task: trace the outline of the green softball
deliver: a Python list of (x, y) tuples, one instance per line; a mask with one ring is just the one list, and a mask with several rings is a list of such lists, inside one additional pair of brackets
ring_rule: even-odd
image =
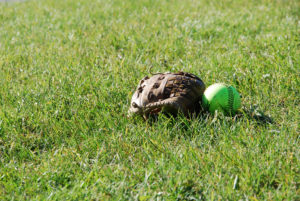
[(238, 92), (233, 86), (229, 86), (225, 84), (221, 83), (217, 83), (208, 87), (205, 91), (202, 98), (202, 103), (205, 109), (212, 113), (214, 113), (216, 110), (221, 111), (226, 114), (235, 114), (238, 109), (240, 108), (241, 104), (240, 94)]

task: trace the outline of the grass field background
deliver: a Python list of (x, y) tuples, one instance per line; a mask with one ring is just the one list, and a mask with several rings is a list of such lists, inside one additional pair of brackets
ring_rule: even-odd
[[(219, 1), (215, 0), (185, 1), (117, 0), (113, 1), (99, 0), (52, 0), (30, 0), (17, 3), (0, 3), (0, 200), (152, 200), (295, 200), (299, 199), (299, 104), (300, 34), (300, 3), (296, 0)], [(126, 117), (130, 99), (140, 79), (149, 74), (149, 67), (152, 72), (179, 71), (188, 71), (201, 77), (207, 86), (216, 82), (224, 82), (235, 86), (243, 97), (242, 101), (244, 112), (251, 115), (236, 118), (205, 114), (197, 118), (187, 119), (181, 117), (171, 119), (161, 115), (156, 122), (145, 122), (140, 118), (130, 119)], [(263, 115), (269, 116), (273, 121), (264, 121)], [(253, 118), (251, 114), (261, 115), (261, 119)]]

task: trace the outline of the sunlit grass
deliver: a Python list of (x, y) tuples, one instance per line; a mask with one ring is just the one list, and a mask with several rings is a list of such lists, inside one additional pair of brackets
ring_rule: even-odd
[[(131, 199), (147, 200), (152, 199), (177, 200), (296, 200), (299, 192), (299, 75), (300, 60), (299, 39), (300, 6), (298, 0), (284, 1), (174, 1), (134, 1), (74, 0), (58, 1), (35, 0), (10, 4), (0, 3), (0, 200), (7, 200), (81, 200), (104, 199), (125, 200)], [(208, 86), (216, 82), (224, 82), (235, 86), (243, 97), (244, 116), (236, 119), (231, 117), (204, 115), (193, 119), (160, 117), (156, 122), (145, 122), (138, 118), (129, 120), (126, 116), (130, 99), (140, 79), (149, 74), (149, 67), (152, 72), (187, 71), (198, 75)], [(264, 115), (273, 121), (265, 121)]]

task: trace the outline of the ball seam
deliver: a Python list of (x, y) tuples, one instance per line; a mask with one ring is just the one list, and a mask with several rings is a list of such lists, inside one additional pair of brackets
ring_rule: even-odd
[(228, 88), (227, 86), (228, 92), (228, 101), (229, 113), (232, 113), (233, 111), (233, 109), (234, 97), (232, 88), (229, 86)]

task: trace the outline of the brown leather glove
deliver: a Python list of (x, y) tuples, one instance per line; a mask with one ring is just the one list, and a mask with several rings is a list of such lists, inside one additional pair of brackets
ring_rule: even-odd
[(148, 75), (140, 81), (136, 91), (133, 95), (131, 102), (131, 105), (128, 112), (130, 116), (133, 114), (138, 114), (142, 116), (146, 119), (152, 114), (157, 114), (162, 111), (172, 114), (176, 114), (181, 111), (185, 116), (197, 111), (200, 107), (200, 103), (205, 89), (205, 85), (201, 79), (194, 75), (190, 73), (182, 72), (176, 73), (158, 73), (149, 78)]

